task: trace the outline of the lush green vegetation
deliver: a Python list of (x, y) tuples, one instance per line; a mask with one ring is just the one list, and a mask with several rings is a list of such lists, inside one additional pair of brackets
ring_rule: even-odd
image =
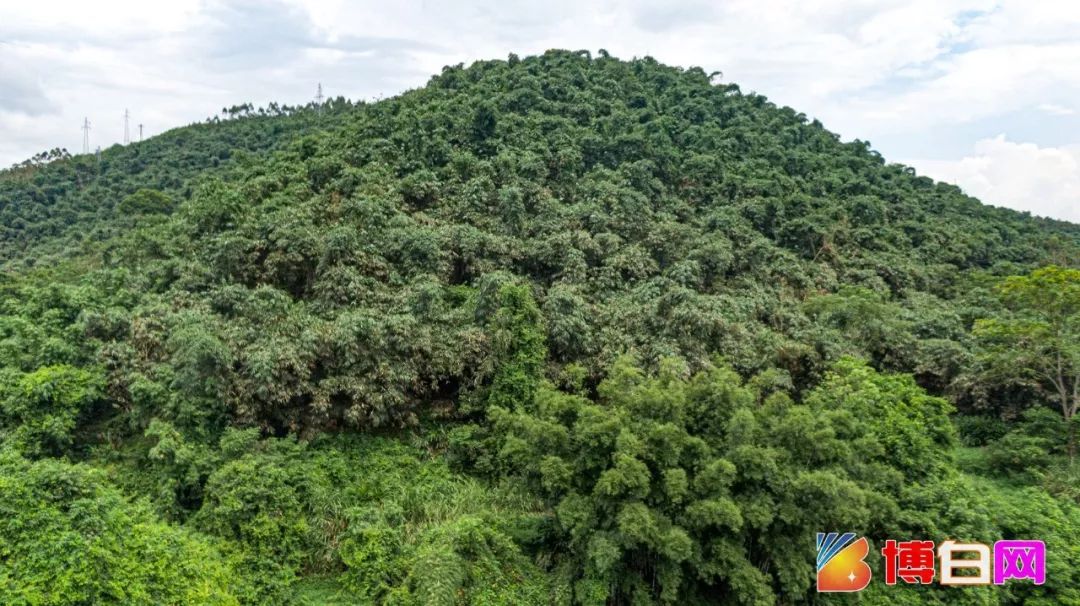
[(1074, 461), (1080, 394), (1080, 227), (991, 207), (882, 158), (865, 142), (844, 143), (816, 122), (695, 70), (554, 50), (541, 56), (446, 68), (425, 87), (379, 103), (262, 110), (234, 106), (226, 117), (92, 156), (44, 156), (0, 174), (0, 602), (7, 604), (762, 604), (814, 602), (815, 532), (841, 529), (883, 539), (1043, 539), (1050, 556), (1047, 584), (967, 589), (870, 586), (860, 597), (865, 603), (1080, 604), (1080, 464)]

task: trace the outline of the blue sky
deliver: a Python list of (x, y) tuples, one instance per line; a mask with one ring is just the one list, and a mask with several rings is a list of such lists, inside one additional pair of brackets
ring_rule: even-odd
[(371, 100), (420, 86), (444, 65), (559, 48), (605, 50), (624, 59), (648, 54), (666, 63), (723, 71), (724, 78), (819, 119), (844, 138), (869, 140), (889, 161), (903, 162), (932, 177), (954, 182), (985, 202), (1080, 222), (1080, 2), (1037, 0), (743, 0), (657, 3), (572, 0), (477, 2), (404, 1), (387, 3), (328, 0), (213, 1), (207, 0), (68, 2), (39, 1), (0, 4), (0, 166), (56, 146), (80, 150), (82, 117), (92, 120), (92, 144), (106, 146), (122, 140), (124, 109), (151, 134), (207, 117), (228, 104), (309, 101), (319, 81), (328, 95)]

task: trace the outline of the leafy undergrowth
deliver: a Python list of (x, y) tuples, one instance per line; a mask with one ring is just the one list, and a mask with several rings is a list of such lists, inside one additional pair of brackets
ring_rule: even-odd
[[(522, 549), (537, 546), (552, 518), (536, 498), (511, 485), (498, 486), (451, 471), (444, 458), (408, 444), (406, 439), (354, 435), (322, 438), (309, 443), (290, 438), (260, 439), (255, 431), (229, 431), (215, 450), (199, 449), (165, 427), (156, 427), (156, 440), (149, 467), (120, 456), (103, 461), (115, 482), (151, 496), (160, 513), (203, 535), (219, 539), (237, 580), (230, 590), (246, 603), (322, 603), (361, 604), (388, 601), (401, 604), (474, 603), (506, 604), (529, 603), (550, 591), (551, 580)], [(206, 483), (193, 508), (192, 488), (184, 479)]]
[(369, 599), (362, 599), (348, 590), (334, 577), (309, 576), (299, 580), (294, 589), (294, 606), (366, 606), (376, 603)]

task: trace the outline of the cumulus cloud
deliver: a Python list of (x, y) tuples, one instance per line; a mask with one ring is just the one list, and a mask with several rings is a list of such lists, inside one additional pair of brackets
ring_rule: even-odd
[(1041, 147), (1035, 144), (1010, 141), (1004, 134), (981, 140), (975, 144), (971, 154), (957, 160), (915, 160), (907, 162), (923, 173), (936, 179), (960, 184), (965, 191), (987, 203), (1031, 212), (1036, 215), (1060, 218), (1080, 223), (1080, 145), (1060, 147)]

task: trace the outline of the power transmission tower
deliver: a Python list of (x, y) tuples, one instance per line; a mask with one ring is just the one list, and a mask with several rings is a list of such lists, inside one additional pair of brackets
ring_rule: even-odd
[(324, 97), (322, 88), (321, 83), (318, 83), (316, 96), (315, 97), (315, 103), (320, 107), (323, 103)]
[(124, 136), (123, 141), (124, 145), (130, 144), (129, 125), (129, 111), (125, 108), (124, 119)]
[(138, 123), (139, 135), (139, 141), (141, 142), (143, 139), (143, 129), (144, 125), (140, 123), (139, 125)]
[(90, 151), (89, 138), (89, 132), (91, 128), (88, 118), (84, 117), (84, 123), (82, 127), (83, 133), (83, 153), (87, 155)]

